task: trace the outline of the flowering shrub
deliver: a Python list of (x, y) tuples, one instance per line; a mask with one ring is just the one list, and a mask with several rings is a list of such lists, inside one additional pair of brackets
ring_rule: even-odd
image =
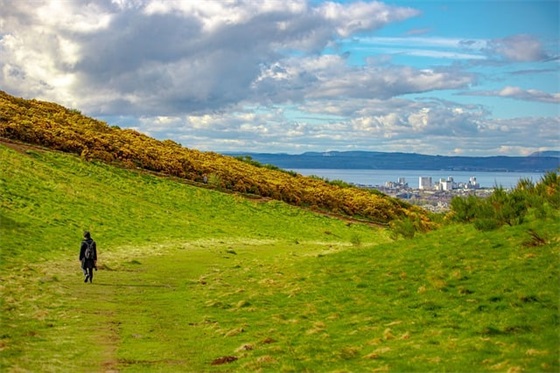
[(76, 154), (89, 161), (94, 160), (116, 164), (129, 168), (138, 168), (201, 183), (218, 189), (275, 199), (299, 206), (304, 206), (350, 216), (354, 216), (385, 224), (401, 217), (413, 215), (427, 224), (428, 219), (422, 210), (383, 195), (339, 183), (331, 184), (319, 179), (310, 178), (271, 167), (263, 167), (249, 160), (230, 157), (211, 152), (203, 152), (184, 147), (171, 140), (160, 141), (130, 129), (122, 129), (82, 115), (79, 111), (68, 109), (53, 103), (17, 98), (0, 91), (0, 136), (6, 138), (46, 147), (52, 149)]

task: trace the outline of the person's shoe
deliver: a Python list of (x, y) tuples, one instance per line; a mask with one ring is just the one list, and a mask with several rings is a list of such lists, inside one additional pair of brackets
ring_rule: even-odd
[(89, 276), (89, 282), (92, 283), (92, 277), (94, 276)]
[(89, 275), (85, 275), (84, 283), (87, 283), (89, 278)]

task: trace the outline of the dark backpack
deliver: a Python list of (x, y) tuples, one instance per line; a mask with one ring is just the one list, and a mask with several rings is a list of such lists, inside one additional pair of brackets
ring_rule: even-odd
[(89, 259), (93, 260), (95, 256), (94, 249), (94, 241), (92, 240), (87, 240), (85, 241), (86, 245), (86, 249), (84, 253), (84, 255), (85, 259)]

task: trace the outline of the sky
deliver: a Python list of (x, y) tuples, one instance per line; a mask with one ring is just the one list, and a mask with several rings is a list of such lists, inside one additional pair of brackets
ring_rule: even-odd
[(560, 150), (560, 1), (504, 1), (334, 1), (312, 0), (91, 0), (0, 0), (0, 90), (19, 97), (52, 101), (122, 128), (132, 128), (158, 139), (171, 139), (185, 146), (203, 151), (289, 153), (357, 150), (467, 156), (525, 156), (537, 151)]

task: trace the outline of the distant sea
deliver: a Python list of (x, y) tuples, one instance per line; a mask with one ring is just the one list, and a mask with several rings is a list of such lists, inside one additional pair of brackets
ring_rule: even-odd
[(306, 176), (315, 175), (330, 180), (341, 180), (350, 183), (371, 186), (384, 186), (387, 181), (397, 182), (399, 178), (404, 178), (410, 188), (418, 188), (419, 181), (419, 177), (431, 177), (433, 183), (443, 178), (452, 177), (456, 183), (467, 183), (471, 177), (475, 177), (482, 188), (491, 188), (498, 186), (508, 189), (515, 187), (520, 179), (527, 179), (531, 180), (535, 183), (541, 180), (544, 173), (516, 172), (486, 172), (454, 171), (436, 170), (432, 171), (426, 170), (376, 170), (366, 169), (362, 170), (350, 169), (293, 169), (291, 170)]

